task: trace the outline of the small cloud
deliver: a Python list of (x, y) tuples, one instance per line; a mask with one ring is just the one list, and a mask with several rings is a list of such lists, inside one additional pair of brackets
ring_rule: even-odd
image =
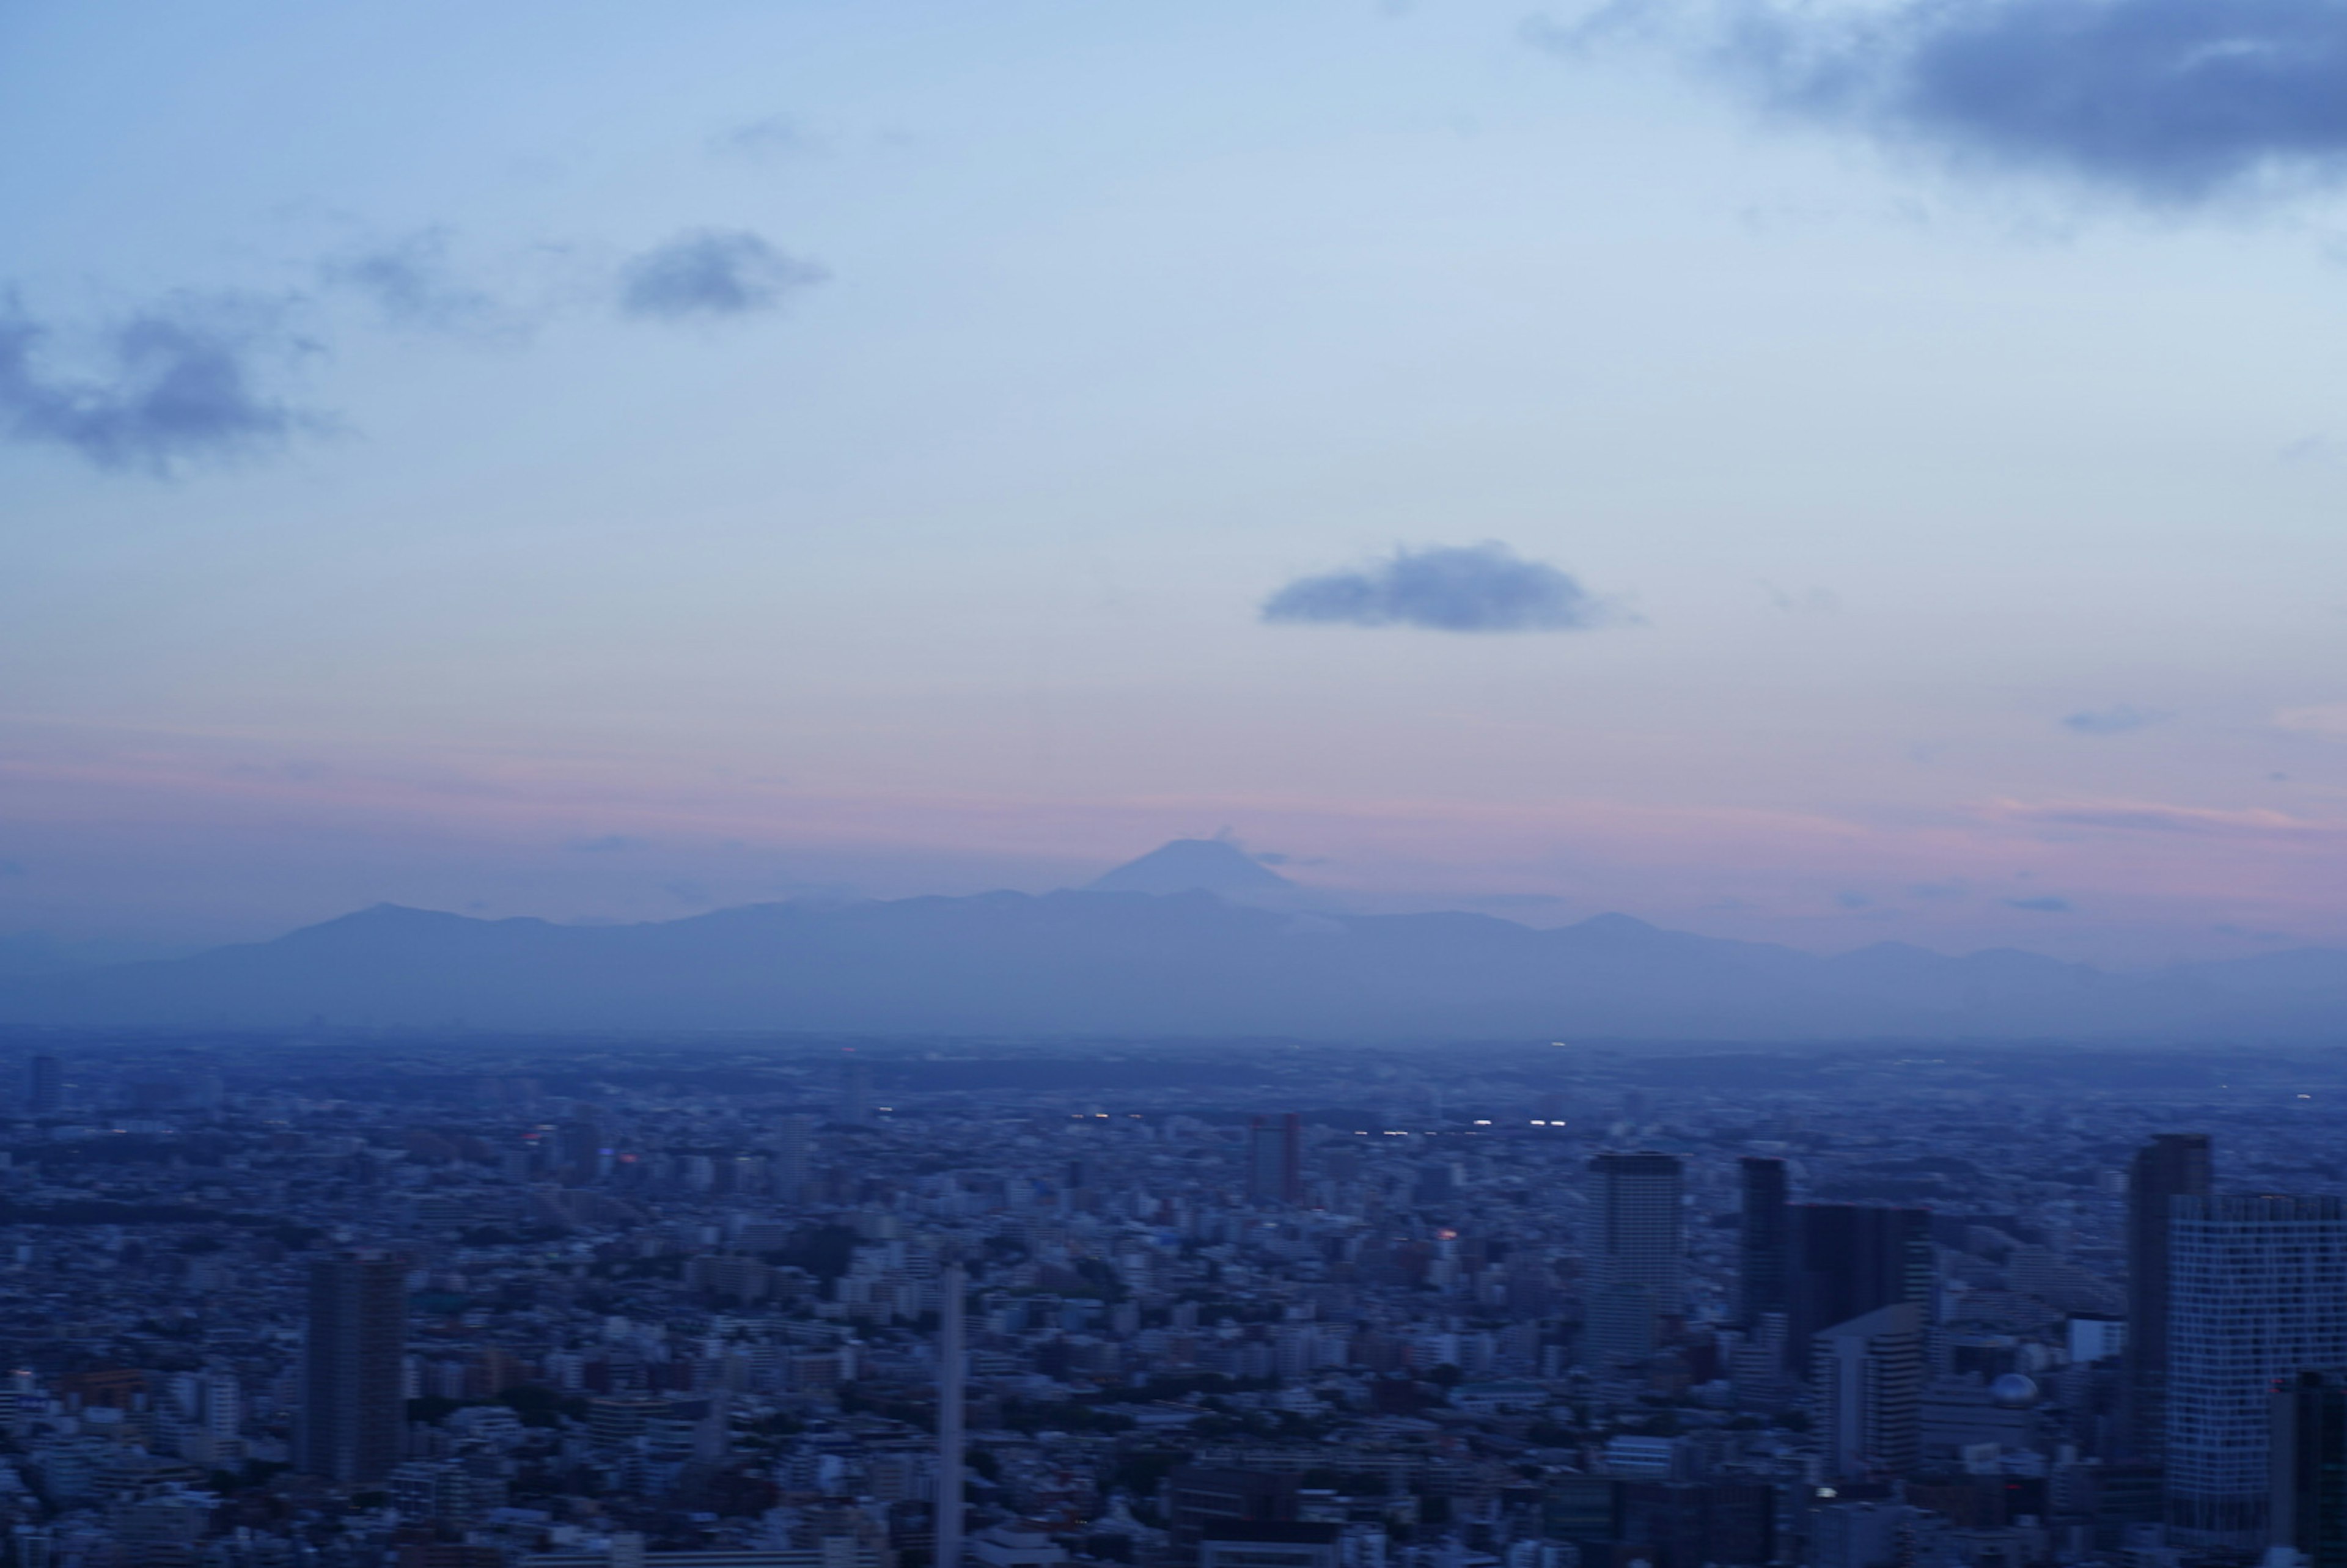
[(821, 266), (786, 255), (755, 233), (743, 231), (702, 230), (685, 233), (633, 259), (623, 267), (620, 309), (632, 317), (667, 321), (732, 318), (778, 309), (787, 295), (824, 282), (829, 275)]
[(1928, 882), (1911, 885), (1905, 890), (1914, 898), (1934, 901), (1945, 901), (1963, 898), (1970, 895), (1970, 887), (1959, 879), (1942, 882)]
[(2214, 933), (2256, 942), (2269, 944), (2291, 940), (2289, 933), (2278, 930), (2245, 927), (2231, 923), (2220, 923), (2210, 927)]
[(1762, 579), (1760, 584), (1774, 608), (1781, 613), (1796, 616), (1820, 616), (1839, 613), (1842, 607), (1839, 596), (1829, 589), (1819, 588), (1788, 590)]
[(2339, 442), (2321, 435), (2309, 435), (2285, 444), (2276, 454), (2277, 461), (2285, 466), (2328, 466), (2337, 463), (2347, 452)]
[(23, 862), (12, 859), (0, 859), (0, 878), (16, 878), (29, 876), (29, 869)]
[(1835, 902), (1842, 908), (1853, 910), (1868, 908), (1872, 905), (1874, 899), (1862, 892), (1844, 891), (1836, 895)]
[(2058, 827), (2284, 842), (2333, 841), (2347, 833), (2347, 825), (2313, 821), (2263, 808), (2223, 809), (2133, 802), (2032, 804), (2009, 801), (1996, 803), (1993, 813), (2004, 820)]
[(447, 262), (447, 231), (435, 228), (346, 252), (320, 263), (319, 273), (324, 284), (364, 296), (386, 325), (402, 330), (464, 335), (511, 333), (515, 328), (490, 295), (459, 282)]
[(2024, 898), (2014, 898), (2004, 900), (2006, 906), (2014, 909), (2033, 912), (2054, 913), (2070, 912), (2073, 907), (2068, 899), (2052, 896), (2040, 896)]
[(649, 841), (623, 835), (614, 834), (595, 837), (568, 841), (563, 846), (567, 850), (579, 853), (601, 854), (632, 852), (651, 847)]
[(1941, 0), (1892, 0), (1885, 5), (1822, 7), (1769, 0), (1612, 0), (1576, 23), (1538, 18), (1522, 32), (1528, 43), (1570, 57), (1623, 37), (1661, 38), (1776, 112), (1865, 131), (1889, 143), (1930, 146), (1961, 167), (2052, 171), (2156, 206), (2178, 207), (2329, 185), (2347, 170), (2347, 116), (2339, 112), (2342, 62), (2347, 62), (2347, 10), (2333, 0), (1990, 0), (1958, 5)]
[(1490, 542), (1474, 546), (1398, 549), (1390, 559), (1363, 569), (1301, 578), (1276, 591), (1261, 606), (1261, 620), (1275, 623), (1345, 624), (1369, 627), (1404, 625), (1454, 632), (1494, 632), (1588, 630), (1633, 619), (1608, 600), (1591, 595), (1576, 579), (1552, 565), (1518, 557), (1504, 544)]
[(782, 112), (736, 125), (711, 138), (711, 151), (764, 163), (824, 151), (825, 141), (800, 118)]
[(2107, 736), (2137, 731), (2166, 721), (2175, 716), (2170, 712), (2119, 703), (2102, 709), (2073, 712), (2059, 720), (2061, 726), (2076, 733), (2093, 736)]
[(133, 313), (95, 334), (80, 372), (60, 371), (46, 351), (57, 335), (51, 326), (30, 316), (14, 293), (0, 293), (0, 428), (18, 441), (65, 446), (102, 470), (170, 477), (183, 463), (199, 460), (231, 461), (275, 450), (298, 433), (326, 430), (332, 422), (272, 395), (265, 388), (268, 363), (316, 351), (284, 329), (282, 303), (248, 296), (178, 294)]

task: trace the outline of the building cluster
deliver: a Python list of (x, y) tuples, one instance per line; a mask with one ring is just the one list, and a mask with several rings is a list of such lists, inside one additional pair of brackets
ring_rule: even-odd
[(1708, 1052), (1505, 1046), (1434, 1053), (1326, 1048), (426, 1040), (320, 1033), (308, 1039), (15, 1040), (15, 1101), (0, 1134), (0, 1540), (17, 1568), (2024, 1568), (2035, 1564), (2347, 1563), (2347, 1168), (2332, 1112), (2347, 1076), (2316, 1055), (2217, 1066), (2127, 1051)]

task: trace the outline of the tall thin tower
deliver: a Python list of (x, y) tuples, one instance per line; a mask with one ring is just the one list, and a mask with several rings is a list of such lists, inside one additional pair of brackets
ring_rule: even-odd
[(359, 1251), (322, 1259), (312, 1266), (302, 1367), (302, 1398), (297, 1433), (299, 1467), (305, 1472), (347, 1485), (382, 1481), (401, 1460), (405, 1430), (405, 1270), (403, 1259), (383, 1251)]
[(2213, 1188), (2210, 1136), (2203, 1133), (2161, 1133), (2134, 1156), (2129, 1174), (2127, 1228), (2128, 1274), (2128, 1338), (2125, 1352), (2127, 1431), (2133, 1452), (2144, 1459), (2159, 1459), (2165, 1444), (2171, 1305), (2171, 1230), (2174, 1199), (2209, 1197)]
[(964, 1327), (966, 1276), (958, 1263), (949, 1266), (942, 1275), (938, 1358), (938, 1453), (934, 1532), (933, 1568), (960, 1568), (964, 1516), (964, 1442), (966, 1359)]
[(1786, 1312), (1788, 1304), (1788, 1182), (1784, 1160), (1747, 1155), (1740, 1160), (1742, 1185), (1739, 1287), (1739, 1317), (1747, 1332), (1758, 1330), (1767, 1314)]

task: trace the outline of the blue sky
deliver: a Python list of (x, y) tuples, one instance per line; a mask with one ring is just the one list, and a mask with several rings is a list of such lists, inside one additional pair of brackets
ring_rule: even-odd
[(2347, 939), (2337, 888), (2347, 836), (2347, 443), (2341, 7), (2301, 1), (2041, 0), (1844, 10), (1455, 3), (441, 5), (18, 5), (0, 13), (0, 929), (185, 942), (258, 936), (384, 898), (490, 913), (637, 919), (825, 887), (880, 894), (1061, 885), (1175, 835), (1229, 831), (1362, 907), (1484, 907), (1548, 922), (1618, 908), (1670, 925), (1829, 948), (1894, 938), (1952, 949), (2006, 943), (2130, 964)]

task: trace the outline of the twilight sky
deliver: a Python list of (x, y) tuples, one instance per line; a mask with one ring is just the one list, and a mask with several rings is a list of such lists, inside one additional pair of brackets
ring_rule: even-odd
[(1297, 880), (1373, 907), (1479, 907), (1547, 925), (1616, 909), (1675, 927), (1831, 949), (1896, 938), (1950, 950), (2004, 944), (2130, 965), (2347, 939), (2347, 5), (2337, 0), (1897, 0), (1864, 6), (1484, 0), (776, 0), (26, 3), (0, 10), (0, 932), (175, 943), (255, 938), (378, 901), (565, 918), (649, 918), (827, 888), (880, 895), (1064, 886), (1173, 836), (1228, 831)]

